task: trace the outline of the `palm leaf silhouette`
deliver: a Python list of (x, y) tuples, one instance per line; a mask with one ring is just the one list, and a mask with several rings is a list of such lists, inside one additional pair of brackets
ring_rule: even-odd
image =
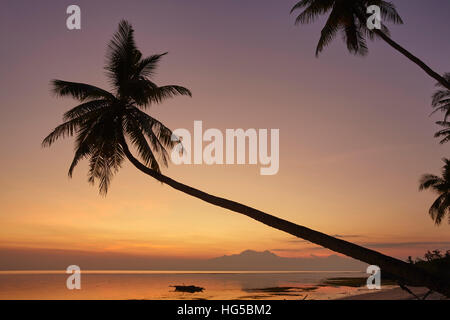
[(433, 191), (439, 195), (437, 199), (434, 201), (429, 210), (430, 217), (433, 219), (436, 225), (440, 225), (444, 217), (447, 215), (449, 224), (450, 224), (450, 160), (446, 158), (442, 158), (445, 164), (442, 170), (442, 177), (430, 174), (424, 174), (421, 178), (419, 184), (419, 190), (426, 190), (428, 189)]

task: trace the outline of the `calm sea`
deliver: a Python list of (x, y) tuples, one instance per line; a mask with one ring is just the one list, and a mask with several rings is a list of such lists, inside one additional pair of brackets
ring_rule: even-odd
[[(68, 290), (66, 286), (66, 280), (68, 276), (64, 271), (0, 271), (0, 299), (147, 299), (313, 299), (333, 299), (368, 292), (366, 288), (335, 287), (323, 286), (319, 284), (325, 279), (335, 277), (366, 277), (366, 273), (354, 272), (290, 272), (213, 271), (81, 271), (81, 290)], [(198, 293), (183, 293), (174, 291), (173, 285), (192, 285), (203, 287), (205, 291)]]

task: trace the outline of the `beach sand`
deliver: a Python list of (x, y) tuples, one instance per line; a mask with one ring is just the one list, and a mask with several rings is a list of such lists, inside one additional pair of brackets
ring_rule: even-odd
[[(338, 300), (413, 300), (416, 298), (399, 287), (390, 289), (377, 291), (372, 293), (368, 293), (341, 298)], [(428, 289), (424, 287), (409, 287), (410, 290), (419, 297), (423, 297), (428, 291)], [(446, 299), (443, 295), (436, 293), (431, 293), (427, 298), (427, 300), (441, 300)]]

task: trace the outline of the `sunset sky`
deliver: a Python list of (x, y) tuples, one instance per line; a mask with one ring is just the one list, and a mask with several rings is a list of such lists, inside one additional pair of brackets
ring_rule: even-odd
[[(62, 113), (77, 104), (72, 99), (56, 99), (50, 92), (49, 81), (54, 78), (109, 88), (103, 69), (106, 46), (122, 18), (133, 24), (138, 48), (146, 55), (168, 51), (154, 79), (157, 84), (179, 84), (192, 90), (193, 98), (179, 97), (151, 107), (148, 112), (172, 129), (181, 128), (192, 130), (194, 120), (202, 120), (204, 128), (280, 129), (280, 171), (274, 176), (260, 176), (258, 165), (172, 165), (163, 172), (173, 178), (213, 194), (240, 202), (304, 226), (357, 243), (400, 258), (422, 256), (427, 249), (450, 249), (450, 226), (445, 222), (438, 228), (426, 213), (436, 195), (418, 191), (418, 180), (422, 173), (439, 173), (449, 145), (442, 146), (433, 137), (440, 115), (429, 117), (435, 81), (408, 60), (380, 41), (369, 43), (370, 54), (365, 58), (349, 55), (339, 36), (317, 59), (314, 54), (323, 19), (310, 26), (294, 27), (294, 15), (288, 15), (296, 0), (262, 0), (42, 1), (36, 2), (17, 0), (2, 4), (0, 12), (1, 59), (0, 160), (0, 247), (11, 249), (56, 249), (146, 255), (158, 257), (188, 257), (205, 258), (240, 252), (247, 249), (268, 250), (285, 257), (332, 254), (331, 252), (263, 225), (248, 218), (202, 202), (159, 183), (127, 163), (114, 179), (107, 197), (98, 196), (98, 190), (87, 183), (87, 164), (82, 162), (70, 180), (66, 175), (73, 156), (73, 140), (60, 141), (49, 149), (41, 149), (41, 141), (62, 119)], [(449, 72), (450, 2), (445, 0), (393, 0), (405, 24), (391, 27), (392, 37), (440, 73)], [(82, 30), (69, 31), (66, 27), (66, 6), (75, 3), (81, 7)]]

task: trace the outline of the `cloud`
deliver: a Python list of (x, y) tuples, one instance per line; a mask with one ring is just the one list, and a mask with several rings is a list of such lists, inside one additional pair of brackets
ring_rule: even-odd
[[(413, 241), (409, 242), (370, 242), (359, 244), (357, 244), (367, 248), (376, 249), (404, 248), (412, 249), (415, 248), (430, 249), (428, 250), (437, 249), (441, 249), (446, 248), (450, 249), (450, 241)], [(330, 250), (317, 245), (313, 247), (291, 248), (275, 248), (270, 250), (277, 252), (294, 252), (303, 253), (313, 251), (321, 250), (325, 250), (329, 251)], [(287, 242), (294, 243), (305, 243), (310, 241), (298, 239), (292, 239)], [(343, 235), (342, 238), (349, 237), (361, 237), (358, 235)], [(333, 236), (338, 237), (338, 234)]]
[(362, 245), (365, 246), (373, 248), (395, 248), (425, 246), (437, 246), (442, 247), (440, 246), (450, 247), (450, 241), (425, 241), (421, 242), (388, 242), (370, 243), (366, 243)]
[(286, 248), (273, 248), (275, 249), (270, 249), (270, 251), (281, 252), (300, 252), (305, 251), (304, 249), (300, 249)]
[(332, 237), (345, 238), (355, 238), (362, 237), (362, 235), (353, 235), (355, 234), (345, 235), (336, 234), (331, 236), (334, 236)]
[[(363, 236), (361, 235), (352, 234), (348, 235), (335, 234), (333, 234), (335, 235), (331, 235), (332, 237), (341, 238), (358, 238)], [(287, 242), (292, 243), (310, 243), (310, 241), (305, 240), (301, 239), (297, 239), (293, 238), (295, 239), (290, 239), (286, 240)]]

